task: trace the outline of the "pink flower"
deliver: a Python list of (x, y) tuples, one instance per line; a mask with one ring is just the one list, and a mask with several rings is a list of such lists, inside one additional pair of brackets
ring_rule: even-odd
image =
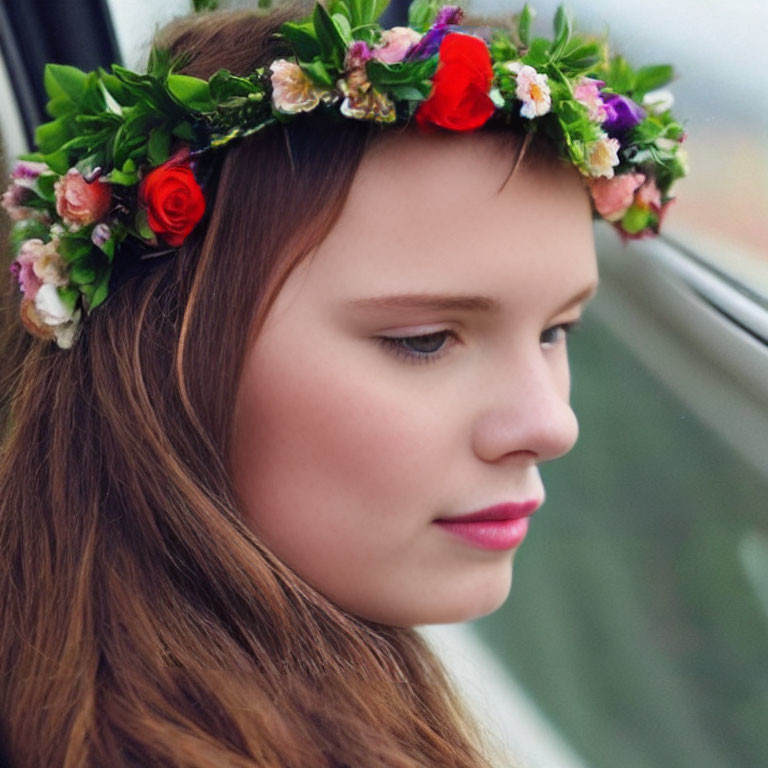
[(654, 179), (650, 178), (639, 189), (635, 197), (634, 203), (640, 207), (645, 208), (650, 208), (654, 210), (660, 210), (662, 206), (661, 199), (661, 193), (657, 187)]
[(35, 300), (40, 289), (44, 285), (62, 286), (67, 283), (66, 270), (57, 251), (59, 238), (55, 237), (47, 243), (37, 238), (30, 239), (23, 242), (12, 266), (12, 270), (15, 275), (24, 294), (25, 299)]
[(47, 222), (49, 218), (48, 214), (43, 210), (28, 207), (24, 204), (35, 196), (33, 191), (38, 177), (45, 171), (50, 169), (45, 163), (26, 161), (20, 161), (16, 165), (11, 175), (11, 183), (3, 195), (0, 203), (12, 219), (18, 221), (30, 217), (34, 217)]
[(373, 57), (373, 52), (365, 41), (357, 40), (351, 43), (347, 51), (345, 59), (345, 69), (348, 71), (365, 67), (366, 62)]
[(582, 77), (581, 81), (574, 89), (574, 95), (575, 99), (588, 107), (590, 119), (601, 124), (607, 118), (607, 112), (600, 94), (600, 86), (604, 85), (603, 81), (596, 80), (592, 78)]
[(83, 227), (97, 221), (106, 215), (111, 205), (111, 189), (109, 184), (98, 179), (89, 184), (75, 168), (71, 169), (53, 185), (56, 198), (56, 210), (58, 214), (71, 231), (76, 231)]
[(590, 178), (588, 182), (595, 208), (602, 217), (609, 221), (616, 221), (622, 218), (635, 199), (635, 193), (645, 180), (645, 175), (638, 173), (617, 174), (612, 178)]
[(420, 41), (422, 36), (419, 32), (409, 27), (402, 27), (398, 26), (384, 31), (381, 38), (381, 42), (373, 51), (373, 57), (378, 60), (386, 64), (390, 64), (397, 63), (403, 60), (410, 49)]

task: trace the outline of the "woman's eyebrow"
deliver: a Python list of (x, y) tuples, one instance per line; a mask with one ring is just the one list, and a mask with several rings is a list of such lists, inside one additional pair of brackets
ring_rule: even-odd
[(481, 312), (498, 312), (501, 306), (497, 301), (488, 297), (477, 295), (449, 294), (406, 293), (356, 299), (345, 302), (345, 306), (356, 308), (386, 309), (391, 308), (415, 308), (441, 310), (457, 310)]
[[(497, 313), (501, 310), (501, 303), (487, 296), (477, 295), (452, 294), (406, 293), (356, 299), (345, 302), (345, 306), (355, 309), (389, 309), (393, 308), (406, 309), (422, 309), (463, 311)], [(597, 288), (597, 283), (592, 283), (566, 302), (557, 314), (577, 304), (585, 302), (593, 296)]]
[(577, 305), (585, 303), (594, 297), (597, 291), (598, 286), (598, 282), (593, 282), (580, 291), (564, 304), (562, 306), (555, 314), (559, 314)]

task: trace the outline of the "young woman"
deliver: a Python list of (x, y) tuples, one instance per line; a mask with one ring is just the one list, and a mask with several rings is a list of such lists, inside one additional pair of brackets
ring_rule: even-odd
[[(20, 241), (6, 307), (15, 315), (22, 287), (22, 323), (9, 320), (0, 385), (5, 411), (0, 478), (0, 726), (12, 766), (291, 766), (490, 767), (494, 740), (465, 712), (446, 672), (414, 627), (472, 619), (496, 610), (508, 596), (514, 555), (544, 494), (537, 466), (570, 450), (578, 428), (570, 406), (566, 337), (598, 285), (591, 222), (596, 187), (545, 138), (526, 139), (520, 121), (469, 125), (487, 105), (475, 94), (468, 110), (435, 107), (437, 80), (415, 120), (389, 127), (385, 100), (366, 106), (349, 53), (342, 95), (353, 119), (326, 119), (297, 103), (333, 101), (315, 80), (291, 91), (272, 65), (273, 106), (283, 117), (246, 136), (244, 110), (224, 127), (238, 137), (192, 161), (188, 143), (173, 141), (165, 162), (147, 161), (132, 189), (129, 163), (114, 172), (58, 169), (46, 220), (25, 189), (45, 197), (46, 168), (25, 166), (4, 202), (23, 226), (48, 226), (50, 235)], [(167, 80), (175, 98), (202, 102), (223, 85), (199, 88), (222, 68), (241, 77), (286, 58), (285, 22), (300, 14), (285, 8), (268, 13), (217, 13), (178, 22), (159, 36), (158, 47), (186, 57), (182, 79)], [(165, 103), (152, 84), (124, 73), (121, 82), (106, 80), (105, 109), (126, 122)], [(443, 57), (451, 33), (467, 38), (454, 8), (408, 40), (409, 52), (433, 33)], [(90, 261), (90, 283), (79, 271), (91, 243), (107, 254), (114, 245), (107, 301), (96, 301), (99, 263)], [(385, 54), (394, 33), (367, 44), (392, 71), (404, 70), (404, 52)], [(638, 208), (645, 176), (624, 184), (624, 218)], [(69, 313), (54, 317), (51, 285)], [(441, 110), (465, 121), (459, 127), (441, 124)], [(81, 304), (65, 304), (75, 285)], [(147, 150), (157, 159), (157, 131)], [(487, 522), (458, 522), (471, 513)]]

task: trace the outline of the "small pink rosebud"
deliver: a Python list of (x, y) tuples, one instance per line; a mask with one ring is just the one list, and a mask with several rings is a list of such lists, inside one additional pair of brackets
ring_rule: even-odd
[(643, 208), (650, 208), (657, 211), (661, 209), (661, 194), (657, 187), (654, 179), (650, 178), (638, 189), (634, 200), (635, 204)]
[(645, 180), (645, 175), (640, 173), (625, 173), (608, 178), (602, 177), (588, 179), (589, 186), (596, 210), (604, 218), (609, 221), (617, 221), (623, 217), (635, 198), (635, 193)]
[(56, 199), (56, 211), (72, 232), (101, 219), (109, 210), (111, 202), (111, 189), (108, 183), (97, 180), (89, 184), (76, 168), (72, 168), (54, 184), (54, 188)]
[(398, 26), (384, 31), (381, 38), (381, 43), (373, 51), (373, 57), (378, 60), (386, 64), (391, 64), (403, 61), (409, 50), (421, 40), (422, 35), (417, 31), (409, 27), (400, 27)]

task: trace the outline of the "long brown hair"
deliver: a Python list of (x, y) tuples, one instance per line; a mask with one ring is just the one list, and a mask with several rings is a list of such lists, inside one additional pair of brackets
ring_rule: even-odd
[[(258, 328), (289, 271), (332, 226), (375, 129), (357, 122), (306, 131), (299, 121), (243, 141), (225, 152), (207, 224), (173, 256), (124, 275), (122, 283), (87, 321), (85, 331), (70, 351), (29, 337), (16, 319), (19, 291), (10, 283), (4, 306), (7, 330), (0, 360), (0, 738), (13, 768), (170, 765), (188, 768), (252, 767), (486, 767), (497, 744), (472, 721), (442, 664), (416, 630), (377, 625), (340, 610), (282, 563), (242, 520), (228, 474), (227, 461), (233, 403), (249, 332)], [(282, 7), (272, 12), (219, 12), (177, 21), (161, 34), (159, 43), (192, 57), (184, 72), (206, 78), (221, 67), (244, 74), (281, 54), (272, 32), (298, 9)]]

